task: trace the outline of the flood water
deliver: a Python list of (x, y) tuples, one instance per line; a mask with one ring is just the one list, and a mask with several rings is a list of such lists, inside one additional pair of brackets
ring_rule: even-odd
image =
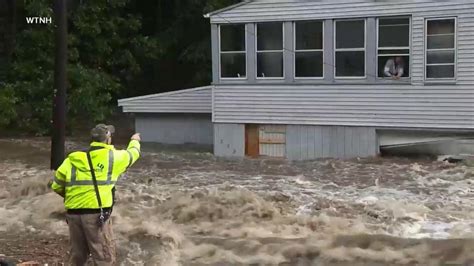
[[(256, 159), (226, 160), (214, 158), (211, 153), (147, 149), (138, 163), (123, 176), (117, 185), (117, 204), (114, 209), (113, 220), (120, 265), (384, 265), (474, 265), (474, 168), (468, 164), (452, 164), (421, 159), (379, 158), (344, 160), (322, 160), (303, 162), (291, 162), (275, 159)], [(15, 257), (47, 263), (64, 261), (67, 245), (67, 227), (61, 198), (48, 190), (46, 184), (53, 174), (49, 169), (49, 142), (45, 139), (0, 139), (0, 256)], [(68, 142), (68, 149), (84, 148), (88, 144), (81, 142)]]

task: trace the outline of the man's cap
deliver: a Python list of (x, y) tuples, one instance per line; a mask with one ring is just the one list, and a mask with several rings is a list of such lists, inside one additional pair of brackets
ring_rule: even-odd
[(109, 132), (112, 135), (115, 131), (115, 129), (113, 125), (97, 124), (91, 131), (91, 136), (94, 141), (103, 141), (107, 139), (107, 136)]

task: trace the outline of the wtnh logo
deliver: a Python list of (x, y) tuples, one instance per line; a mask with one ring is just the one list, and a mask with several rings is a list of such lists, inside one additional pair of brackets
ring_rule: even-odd
[(27, 24), (51, 24), (52, 22), (52, 18), (50, 17), (26, 17), (26, 20)]

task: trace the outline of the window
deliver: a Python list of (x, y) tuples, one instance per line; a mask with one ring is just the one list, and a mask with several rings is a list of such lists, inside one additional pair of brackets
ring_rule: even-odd
[(456, 22), (454, 18), (444, 18), (442, 19), (428, 19), (426, 22), (426, 38), (425, 42), (426, 48), (425, 60), (426, 66), (425, 73), (426, 79), (455, 79), (456, 47)]
[(365, 77), (365, 20), (344, 20), (342, 21), (336, 21), (335, 28), (336, 28), (335, 41), (335, 77)]
[(228, 25), (220, 25), (220, 72), (221, 78), (246, 78), (246, 52), (245, 29), (245, 24), (230, 24)]
[(378, 44), (377, 55), (378, 77), (383, 78), (390, 78), (397, 79), (403, 77), (409, 77), (410, 69), (410, 18), (380, 18), (378, 21)]
[(300, 78), (306, 78), (323, 77), (323, 22), (319, 21), (304, 21), (300, 22), (295, 22), (295, 77)]
[(256, 39), (257, 43), (257, 78), (274, 78), (283, 77), (283, 23), (275, 23), (259, 23), (256, 25), (257, 37)]

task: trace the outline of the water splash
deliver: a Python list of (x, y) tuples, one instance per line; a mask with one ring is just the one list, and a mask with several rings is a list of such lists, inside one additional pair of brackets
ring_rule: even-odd
[[(474, 256), (473, 232), (474, 226), (473, 169), (467, 166), (425, 161), (412, 162), (404, 159), (328, 160), (292, 163), (268, 159), (229, 161), (214, 158), (210, 154), (163, 151), (159, 152), (144, 152), (141, 161), (122, 177), (117, 186), (117, 205), (114, 209), (113, 220), (121, 265), (189, 265), (224, 264), (315, 265), (347, 262), (368, 265), (426, 264), (444, 262), (466, 262)], [(68, 235), (61, 198), (48, 190), (46, 184), (53, 174), (45, 168), (47, 150), (45, 141), (20, 142), (0, 141), (3, 150), (9, 143), (14, 151), (1, 151), (12, 156), (0, 160), (0, 232)], [(71, 147), (81, 146), (73, 141)]]

